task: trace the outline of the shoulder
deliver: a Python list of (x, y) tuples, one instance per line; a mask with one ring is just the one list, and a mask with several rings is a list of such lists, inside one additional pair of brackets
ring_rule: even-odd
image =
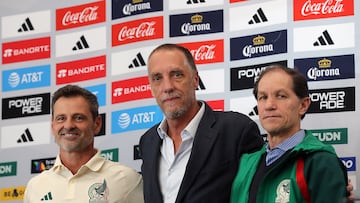
[(51, 177), (55, 174), (50, 170), (46, 170), (42, 172), (41, 173), (34, 176), (29, 180), (27, 184), (27, 188), (32, 188), (32, 186), (37, 187), (37, 185), (42, 185), (47, 182), (48, 182), (49, 178), (53, 178)]
[(249, 118), (249, 117), (244, 114), (238, 112), (230, 111), (222, 111), (224, 112), (218, 111), (213, 111), (215, 116), (223, 119), (231, 119), (229, 120), (235, 119), (243, 121), (250, 122), (253, 120)]
[(137, 180), (137, 179), (141, 178), (141, 175), (134, 169), (130, 167), (117, 162), (114, 162), (109, 160), (105, 160), (103, 168), (103, 171), (107, 171), (105, 172), (109, 174), (114, 174), (117, 176), (124, 177)]

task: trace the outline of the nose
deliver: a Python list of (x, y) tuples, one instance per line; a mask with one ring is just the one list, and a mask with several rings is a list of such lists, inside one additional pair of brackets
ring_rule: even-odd
[(66, 129), (71, 129), (75, 127), (74, 122), (73, 123), (72, 119), (66, 119), (63, 123), (63, 127)]
[(174, 85), (172, 80), (170, 79), (172, 78), (166, 77), (165, 77), (162, 82), (163, 91), (166, 93), (171, 93), (174, 89)]
[(266, 100), (265, 104), (265, 108), (268, 109), (275, 109), (276, 107), (276, 102), (274, 98), (272, 97), (268, 97)]

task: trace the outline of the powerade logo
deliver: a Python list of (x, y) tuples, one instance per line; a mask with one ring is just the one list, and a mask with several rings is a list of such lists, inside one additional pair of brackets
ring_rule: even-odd
[(294, 59), (294, 66), (298, 68), (301, 73), (306, 76), (309, 81), (333, 80), (338, 79), (346, 79), (355, 77), (355, 64), (354, 55), (344, 55), (340, 56), (321, 57), (302, 59)]
[(112, 134), (119, 133), (136, 130), (149, 128), (158, 123), (163, 119), (163, 114), (161, 110), (157, 105), (152, 105), (154, 106), (147, 106), (143, 107), (124, 110), (120, 111), (112, 112)]
[(311, 90), (309, 91), (311, 100), (311, 104), (309, 108), (307, 113), (317, 113), (336, 112), (351, 111), (355, 111), (355, 87), (346, 87), (342, 88), (320, 89), (315, 90)]
[(348, 142), (348, 129), (346, 128), (337, 128), (335, 129), (325, 129), (309, 130), (313, 136), (317, 137), (320, 141), (326, 144), (347, 144)]
[(17, 174), (17, 162), (2, 162), (4, 163), (0, 163), (0, 177), (11, 176), (16, 176)]
[(56, 157), (53, 157), (49, 158), (41, 159), (31, 160), (31, 172), (32, 174), (36, 173), (40, 173), (45, 170), (49, 170), (55, 163)]
[(119, 152), (118, 148), (113, 148), (115, 149), (102, 150), (101, 152), (101, 156), (108, 160), (116, 162), (120, 161), (119, 160)]
[(50, 93), (43, 93), (45, 94), (29, 95), (20, 97), (6, 98), (2, 100), (2, 119), (6, 119), (22, 117), (35, 116), (39, 115), (50, 114)]
[(347, 169), (347, 171), (356, 171), (356, 157), (340, 157), (340, 159), (344, 164)]
[(263, 71), (268, 66), (275, 63), (280, 64), (286, 67), (287, 67), (287, 61), (276, 61), (278, 62), (266, 63), (257, 65), (234, 68), (231, 68), (231, 81), (230, 83), (231, 87), (231, 91), (253, 88), (255, 81), (262, 70)]
[(163, 10), (163, 1), (151, 0), (133, 1), (129, 0), (123, 1), (112, 0), (112, 20), (125, 17), (132, 16), (140, 14), (148, 13), (152, 12), (161, 11)]
[(97, 96), (97, 101), (98, 99), (99, 106), (105, 106), (106, 104), (106, 84), (102, 84), (98, 85), (86, 87), (84, 88), (86, 89), (93, 93), (93, 94)]
[(254, 35), (242, 37), (234, 38), (230, 38), (230, 59), (231, 61), (258, 57), (271, 55), (283, 53), (287, 53), (287, 30), (281, 30), (279, 31), (271, 32)]
[(199, 13), (195, 13), (175, 15), (170, 15), (170, 37), (182, 36), (186, 36), (206, 34), (223, 32), (223, 10), (218, 10), (214, 11), (204, 12)]
[(50, 78), (51, 76), (50, 65), (43, 65), (45, 66), (27, 67), (28, 68), (15, 69), (3, 71), (2, 78), (2, 90), (3, 92), (19, 90), (26, 89), (42, 87), (50, 86)]

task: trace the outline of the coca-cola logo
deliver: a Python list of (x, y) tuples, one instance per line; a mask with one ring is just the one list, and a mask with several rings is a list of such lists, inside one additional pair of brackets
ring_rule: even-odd
[(304, 16), (315, 15), (324, 14), (324, 15), (328, 14), (339, 13), (344, 12), (344, 6), (342, 3), (343, 0), (327, 0), (323, 3), (314, 3), (310, 0), (306, 1), (301, 10), (301, 14)]
[(151, 22), (146, 22), (142, 23), (137, 27), (129, 28), (126, 26), (123, 27), (120, 31), (118, 35), (118, 40), (120, 41), (124, 41), (128, 39), (140, 38), (145, 37), (153, 36), (155, 31), (154, 25), (157, 23), (153, 21)]
[(191, 52), (195, 60), (209, 60), (214, 59), (215, 55), (215, 51), (216, 45), (203, 45), (198, 48), (199, 49), (191, 50)]
[(71, 24), (83, 23), (85, 22), (96, 21), (97, 19), (98, 13), (97, 11), (99, 7), (98, 6), (94, 6), (92, 7), (88, 7), (84, 8), (81, 12), (73, 13), (70, 11), (66, 12), (62, 20), (63, 27), (64, 26)]

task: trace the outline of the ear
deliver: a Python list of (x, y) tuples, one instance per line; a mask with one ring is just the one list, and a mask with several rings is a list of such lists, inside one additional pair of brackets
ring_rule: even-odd
[(54, 121), (52, 117), (51, 124), (51, 131), (54, 137), (55, 137), (56, 132), (54, 132)]
[(304, 115), (307, 111), (311, 103), (311, 101), (309, 97), (304, 97), (306, 98), (301, 99), (301, 105), (299, 110), (299, 114), (302, 115)]
[(99, 115), (98, 115), (95, 120), (94, 123), (94, 130), (95, 134), (98, 134), (100, 132), (102, 125), (102, 117)]
[(195, 73), (194, 71), (193, 84), (194, 89), (197, 89), (199, 85), (199, 82), (200, 78), (197, 71)]

